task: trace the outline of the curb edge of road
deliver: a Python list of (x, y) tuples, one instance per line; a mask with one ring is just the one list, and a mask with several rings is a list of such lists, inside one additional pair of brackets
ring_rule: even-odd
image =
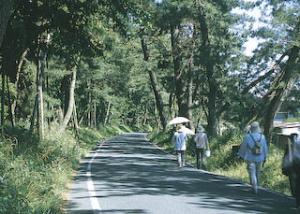
[[(244, 185), (248, 187), (251, 187), (251, 185), (241, 180), (229, 177), (212, 172), (200, 169), (201, 170), (196, 170), (202, 173), (208, 174), (221, 177), (227, 179), (227, 180), (237, 182)], [(277, 192), (273, 190), (263, 187), (258, 187), (259, 190), (262, 190), (266, 192), (274, 194), (280, 196), (288, 198), (293, 200), (295, 199), (291, 196), (283, 194), (284, 193)], [(163, 148), (159, 146), (155, 143), (153, 142), (145, 136), (145, 138), (146, 140), (157, 148), (159, 149), (166, 154), (173, 156), (175, 159), (176, 157), (175, 155), (168, 152)], [(188, 163), (187, 162), (187, 166), (192, 167), (190, 168), (195, 168), (192, 164)]]

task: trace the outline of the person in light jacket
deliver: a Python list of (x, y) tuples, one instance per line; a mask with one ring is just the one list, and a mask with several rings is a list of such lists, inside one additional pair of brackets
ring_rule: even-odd
[(187, 134), (182, 131), (181, 130), (182, 126), (178, 126), (176, 131), (173, 136), (172, 141), (175, 145), (176, 155), (177, 153), (178, 166), (181, 167), (185, 166), (185, 154), (186, 146)]
[(205, 151), (208, 150), (209, 150), (209, 145), (207, 135), (205, 132), (204, 128), (201, 126), (199, 126), (196, 131), (196, 133), (194, 139), (194, 140), (196, 144), (195, 153), (196, 151), (196, 163), (197, 169), (202, 169), (205, 155)]
[(262, 166), (265, 161), (266, 161), (268, 153), (268, 149), (267, 142), (265, 137), (261, 132), (258, 122), (253, 122), (250, 127), (250, 133), (247, 133), (244, 138), (239, 150), (238, 155), (247, 162), (247, 167), (249, 175), (250, 181), (251, 186), (252, 184), (253, 191), (255, 194), (257, 193), (260, 179), (260, 175), (262, 170)]

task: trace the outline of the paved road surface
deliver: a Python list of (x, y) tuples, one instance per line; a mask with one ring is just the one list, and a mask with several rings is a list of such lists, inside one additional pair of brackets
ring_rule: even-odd
[(145, 134), (131, 133), (133, 134), (126, 134), (113, 138), (105, 143), (94, 151), (83, 161), (70, 193), (70, 200), (66, 210), (71, 214), (77, 214), (108, 213), (112, 214), (121, 213), (129, 214), (130, 213), (148, 214), (152, 213), (159, 214), (185, 214), (201, 213), (205, 214), (246, 213), (268, 213), (272, 214), (281, 213), (297, 213), (294, 207), (294, 200), (291, 198), (261, 190), (257, 196), (253, 194), (248, 186), (238, 182), (227, 179), (221, 176), (212, 175), (189, 167), (179, 169), (173, 156), (166, 154), (149, 143), (145, 138)]

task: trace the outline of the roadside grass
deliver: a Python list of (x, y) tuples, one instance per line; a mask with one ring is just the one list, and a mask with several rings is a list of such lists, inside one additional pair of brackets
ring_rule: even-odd
[(125, 130), (118, 127), (104, 127), (99, 130), (94, 130), (86, 128), (79, 129), (78, 139), (75, 138), (73, 133), (67, 130), (63, 135), (59, 135), (56, 128), (49, 131), (42, 142), (37, 143), (37, 137), (31, 134), (26, 130), (22, 128), (8, 129), (6, 137), (0, 139), (0, 213), (29, 214), (48, 214), (53, 213), (58, 214), (63, 213), (63, 208), (67, 186), (71, 181), (75, 171), (78, 167), (80, 158), (84, 157), (98, 142), (108, 137), (130, 129)]
[[(242, 181), (249, 184), (248, 171), (247, 173), (246, 163), (238, 157), (233, 151), (233, 146), (238, 146), (242, 141), (243, 133), (231, 131), (224, 135), (210, 140), (211, 157), (207, 158), (205, 164), (206, 170), (214, 173)], [(283, 154), (283, 151), (273, 145), (270, 145), (268, 159), (263, 169), (261, 177), (261, 186), (269, 189), (278, 192), (288, 195), (291, 195), (290, 191), (288, 178), (281, 173), (281, 166)], [(171, 132), (163, 132), (155, 131), (150, 134), (149, 138), (159, 146), (169, 152), (174, 154), (174, 147), (170, 141)], [(191, 137), (188, 139), (187, 152), (187, 162), (195, 167), (195, 159), (194, 148), (195, 146)]]

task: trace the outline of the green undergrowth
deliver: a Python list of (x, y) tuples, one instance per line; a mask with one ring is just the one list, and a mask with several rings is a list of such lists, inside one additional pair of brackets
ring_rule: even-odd
[[(207, 158), (205, 165), (207, 170), (217, 174), (222, 175), (248, 183), (249, 183), (248, 173), (246, 169), (246, 165), (244, 161), (238, 158), (236, 154), (233, 149), (234, 146), (237, 146), (241, 143), (243, 136), (240, 132), (229, 132), (221, 137), (215, 138), (210, 140), (211, 157)], [(261, 178), (261, 185), (269, 189), (289, 195), (290, 193), (288, 178), (281, 173), (281, 166), (283, 154), (283, 151), (271, 144), (269, 154), (268, 160), (264, 166), (263, 171)], [(155, 131), (150, 134), (151, 141), (155, 143), (161, 147), (169, 152), (174, 154), (174, 145), (171, 145), (170, 137), (172, 133), (170, 131), (164, 132)], [(191, 137), (190, 137), (188, 141), (187, 150), (187, 160), (191, 165), (195, 166), (195, 155), (194, 150), (195, 146)]]
[(6, 135), (0, 139), (0, 213), (29, 214), (48, 214), (53, 213), (58, 214), (63, 213), (63, 209), (67, 184), (70, 183), (75, 171), (79, 164), (79, 160), (84, 156), (100, 141), (110, 136), (129, 131), (129, 128), (119, 127), (104, 127), (99, 130), (95, 130), (84, 128), (79, 129), (77, 140), (71, 131), (65, 131), (64, 135), (59, 135), (56, 129), (48, 131), (43, 141), (38, 144), (36, 136), (30, 134), (27, 130), (20, 128), (11, 129), (6, 131)]

